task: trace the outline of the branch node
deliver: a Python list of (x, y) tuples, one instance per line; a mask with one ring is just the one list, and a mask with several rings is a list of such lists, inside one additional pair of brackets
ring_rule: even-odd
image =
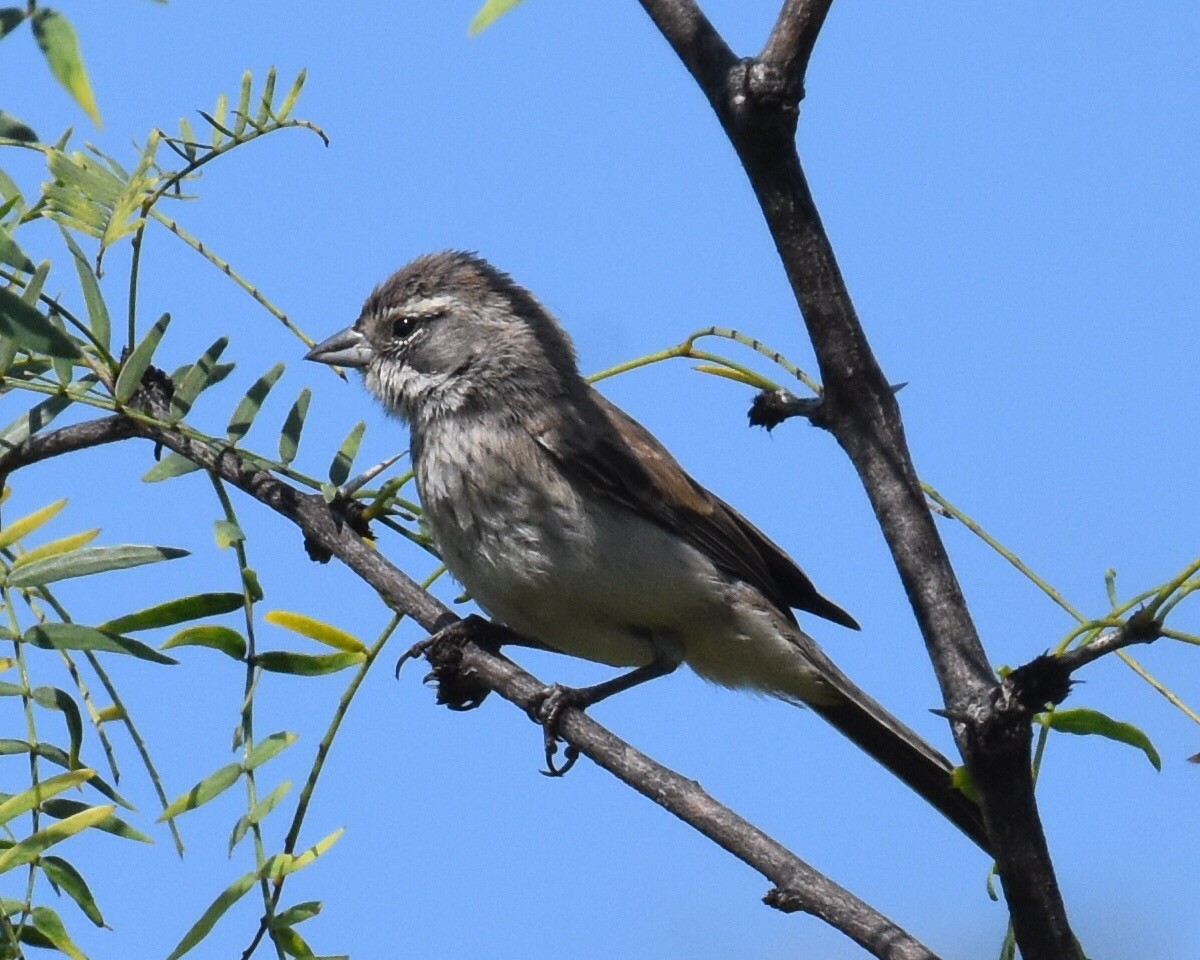
[(808, 899), (795, 889), (787, 887), (774, 887), (765, 894), (762, 899), (764, 904), (786, 914), (801, 912), (812, 913)]
[(1124, 628), (1125, 635), (1129, 644), (1151, 642), (1157, 639), (1162, 635), (1163, 621), (1156, 617), (1156, 610), (1151, 607), (1140, 607), (1126, 622)]
[(750, 426), (761, 426), (770, 431), (786, 420), (795, 417), (805, 417), (812, 425), (828, 430), (828, 421), (825, 415), (824, 397), (801, 398), (784, 388), (772, 390), (764, 390), (755, 397), (748, 412)]
[(754, 129), (759, 135), (766, 132), (776, 133), (789, 140), (795, 136), (799, 113), (799, 103), (803, 95), (803, 88), (801, 79), (775, 63), (758, 58), (747, 57), (737, 60), (727, 71), (725, 86), (725, 107), (735, 127), (744, 130)]
[(1068, 697), (1074, 682), (1071, 677), (1070, 666), (1059, 657), (1049, 653), (1045, 653), (1013, 670), (998, 688), (998, 698), (1008, 709), (1016, 709), (1031, 715), (1044, 709), (1047, 703), (1059, 704)]

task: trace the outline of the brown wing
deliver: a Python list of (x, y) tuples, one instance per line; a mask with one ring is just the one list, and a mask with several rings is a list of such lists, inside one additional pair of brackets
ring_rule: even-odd
[(590, 387), (584, 401), (585, 422), (569, 435), (562, 423), (537, 430), (534, 437), (568, 475), (686, 539), (724, 571), (755, 586), (781, 610), (801, 609), (856, 630), (860, 627), (850, 615), (817, 592), (811, 581), (786, 553), (730, 506), (695, 482), (650, 432)]

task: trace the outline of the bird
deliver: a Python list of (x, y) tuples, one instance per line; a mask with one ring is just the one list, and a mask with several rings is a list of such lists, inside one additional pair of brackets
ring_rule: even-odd
[(449, 250), (418, 256), (371, 292), (356, 322), (313, 347), (305, 359), (360, 370), (368, 392), (409, 427), (412, 463), (425, 527), (448, 570), (492, 620), (551, 650), (630, 670), (612, 680), (575, 691), (570, 703), (581, 707), (687, 664), (704, 679), (808, 706), (924, 798), (986, 851), (987, 838), (978, 806), (952, 783), (952, 763), (852, 682), (798, 624), (796, 610), (857, 630), (855, 618), (821, 594), (791, 558), (739, 512), (693, 479), (649, 431), (599, 392), (579, 373), (574, 346), (563, 327), (531, 292), (475, 253)]

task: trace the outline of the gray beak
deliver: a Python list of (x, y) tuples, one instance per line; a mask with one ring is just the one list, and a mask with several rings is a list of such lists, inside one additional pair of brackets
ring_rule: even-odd
[(332, 365), (355, 368), (367, 367), (373, 356), (373, 350), (361, 332), (352, 326), (335, 334), (315, 346), (305, 355), (305, 359)]

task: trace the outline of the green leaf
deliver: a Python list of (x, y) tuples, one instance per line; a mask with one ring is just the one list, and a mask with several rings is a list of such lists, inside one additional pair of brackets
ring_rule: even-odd
[(0, 337), (0, 377), (7, 376), (12, 368), (19, 348), (15, 341), (6, 338)]
[(314, 845), (298, 855), (277, 854), (269, 859), (260, 870), (261, 874), (268, 879), (275, 881), (307, 867), (329, 850), (344, 833), (344, 828), (339, 828)]
[(83, 811), (46, 827), (12, 846), (0, 854), (0, 873), (28, 863), (38, 857), (46, 849), (96, 824), (113, 813), (115, 808), (109, 805), (94, 807), (90, 807)]
[(35, 131), (22, 121), (0, 109), (0, 137), (6, 138), (26, 143), (36, 143), (39, 139)]
[(291, 780), (284, 780), (265, 797), (261, 800), (248, 812), (247, 817), (251, 825), (260, 823), (275, 809), (292, 787)]
[(201, 470), (201, 466), (174, 451), (169, 451), (141, 477), (142, 481), (148, 483), (160, 482), (173, 478), (189, 474)]
[(97, 340), (107, 348), (111, 341), (111, 323), (109, 313), (100, 289), (97, 277), (87, 257), (65, 228), (59, 227), (64, 239), (73, 257), (83, 293), (90, 322), (90, 329)]
[(238, 632), (228, 627), (220, 625), (198, 625), (183, 629), (172, 636), (162, 646), (162, 650), (183, 646), (200, 646), (218, 650), (239, 661), (244, 661), (247, 648), (246, 642)]
[(0, 755), (11, 755), (30, 751), (31, 746), (27, 741), (10, 738), (0, 738)]
[(68, 501), (64, 497), (7, 525), (0, 528), (0, 549), (7, 548), (29, 533), (35, 530), (58, 514)]
[[(4, 171), (0, 169), (0, 197), (4, 198), (6, 210), (11, 203), (11, 211), (15, 211), (17, 216), (23, 216), (28, 209), (23, 196), (16, 182)], [(4, 112), (0, 111), (0, 117)]]
[(200, 918), (187, 932), (176, 947), (168, 956), (167, 960), (176, 960), (186, 954), (203, 940), (223, 915), (257, 883), (258, 876), (255, 870), (238, 878), (232, 883), (217, 897)]
[(74, 29), (63, 15), (49, 8), (42, 7), (33, 12), (32, 23), (34, 35), (54, 75), (98, 127), (103, 125), (82, 58)]
[(42, 806), (45, 802), (59, 793), (78, 786), (95, 776), (96, 771), (86, 768), (79, 768), (47, 779), (28, 789), (0, 803), (0, 824), (7, 823), (16, 817)]
[[(32, 747), (30, 752), (68, 770), (70, 769), (70, 759), (67, 753), (57, 746), (44, 742), (39, 742)], [(88, 785), (95, 789), (105, 797), (131, 811), (135, 808), (97, 774), (88, 779)], [(48, 813), (50, 803), (63, 803), (68, 802), (57, 799), (45, 804)]]
[(234, 119), (234, 132), (230, 135), (240, 137), (249, 122), (249, 107), (252, 90), (253, 78), (249, 70), (243, 72), (239, 94), (239, 100)]
[(162, 822), (197, 808), (215, 798), (237, 782), (242, 773), (242, 766), (238, 763), (230, 763), (220, 768), (200, 781), (189, 790), (172, 801), (157, 819)]
[(190, 163), (195, 161), (199, 154), (197, 146), (198, 142), (194, 129), (189, 121), (185, 118), (180, 118), (180, 143), (170, 139), (165, 140), (169, 148), (174, 150)]
[(471, 21), (468, 28), (468, 34), (473, 36), (481, 32), (489, 26), (499, 17), (519, 4), (522, 0), (487, 0)]
[(51, 323), (49, 319), (10, 290), (0, 287), (0, 335), (11, 339), (32, 352), (70, 360), (78, 359), (81, 353), (75, 342)]
[(66, 623), (48, 623), (29, 628), (22, 637), (23, 641), (45, 649), (82, 650), (119, 653), (162, 664), (174, 665), (177, 661), (134, 639), (80, 624)]
[[(52, 422), (59, 413), (72, 403), (71, 398), (63, 394), (50, 397), (31, 408), (6, 426), (0, 433), (0, 452), (13, 449)], [(4, 335), (0, 329), (0, 340)]]
[(318, 901), (307, 901), (295, 905), (277, 913), (270, 919), (269, 926), (273, 929), (280, 929), (293, 926), (316, 916), (322, 911), (322, 903)]
[(245, 587), (249, 593), (252, 601), (256, 603), (262, 601), (264, 597), (264, 593), (255, 570), (246, 566), (241, 572), (242, 580)]
[(1079, 735), (1097, 735), (1141, 749), (1155, 769), (1161, 771), (1161, 760), (1159, 754), (1146, 734), (1137, 727), (1125, 722), (1115, 720), (1100, 712), (1089, 708), (1082, 707), (1037, 714), (1038, 721), (1054, 730)]
[(10, 7), (8, 8), (0, 9), (0, 38), (4, 37), (19, 25), (24, 20), (27, 15), (27, 11), (19, 7)]
[(693, 367), (696, 371), (732, 380), (761, 390), (766, 389), (772, 389), (775, 385), (770, 381), (756, 374), (752, 371), (740, 370), (716, 364), (700, 364)]
[[(93, 824), (93, 828), (125, 839), (152, 844), (154, 840), (114, 814)], [(54, 817), (62, 819), (91, 808), (86, 803), (62, 798), (56, 798), (43, 803), (43, 812)]]
[[(74, 362), (70, 360), (56, 357), (52, 359), (52, 365), (57, 380), (61, 387), (65, 388), (72, 383)], [(49, 317), (50, 324), (66, 337), (65, 326), (61, 318), (52, 312)]]
[(153, 606), (100, 624), (97, 629), (115, 633), (122, 633), (174, 625), (179, 623), (233, 612), (241, 609), (243, 605), (243, 594), (231, 592), (210, 592), (183, 597)]
[(999, 893), (996, 887), (995, 881), (997, 878), (997, 870), (996, 865), (994, 862), (989, 869), (985, 883), (987, 895), (992, 902), (1000, 902), (1000, 897)]
[(31, 923), (17, 931), (17, 937), (18, 941), (24, 944), (44, 949), (55, 949), (54, 944), (40, 932), (33, 927)]
[(339, 653), (323, 655), (310, 655), (281, 651), (267, 651), (256, 655), (255, 663), (266, 671), (303, 676), (317, 676), (337, 672), (360, 663), (365, 659), (365, 655), (358, 653)]
[(8, 580), (10, 586), (19, 587), (43, 585), (61, 580), (114, 570), (129, 568), (189, 556), (188, 551), (177, 548), (139, 545), (118, 545), (85, 548), (32, 563), (10, 573)]
[(87, 960), (86, 956), (72, 941), (58, 915), (50, 908), (43, 906), (35, 906), (31, 912), (33, 927), (50, 941), (57, 950), (73, 960)]
[(223, 93), (218, 99), (218, 109), (215, 116), (201, 110), (196, 111), (213, 128), (211, 142), (214, 149), (220, 146), (225, 137), (234, 137), (234, 133), (219, 120), (224, 112), (226, 99)]
[(279, 441), (280, 460), (285, 464), (289, 464), (295, 459), (301, 434), (307, 414), (311, 392), (308, 388), (304, 388), (300, 393), (288, 414)]
[(284, 750), (298, 739), (296, 734), (285, 731), (281, 731), (267, 737), (254, 746), (248, 753), (243, 762), (243, 768), (247, 770), (254, 770)]
[(44, 356), (28, 355), (22, 359), (19, 363), (15, 362), (16, 355), (22, 349), (13, 341), (0, 336), (0, 367), (5, 375), (25, 382), (29, 382), (39, 377), (51, 368), (51, 361)]
[(273, 942), (289, 956), (293, 957), (297, 960), (315, 960), (315, 955), (310, 947), (297, 932), (289, 927), (285, 927), (277, 929), (272, 929), (270, 935)]
[(345, 652), (365, 654), (368, 650), (364, 643), (352, 635), (327, 623), (302, 614), (286, 611), (270, 611), (264, 615), (264, 621), (292, 631), (326, 645)]
[(47, 686), (40, 686), (31, 690), (31, 699), (44, 708), (63, 713), (67, 728), (70, 742), (69, 761), (71, 767), (76, 768), (79, 764), (79, 754), (82, 746), (83, 728), (81, 715), (78, 705), (66, 692), (58, 688)]
[(60, 555), (74, 550), (92, 541), (100, 532), (100, 528), (94, 528), (44, 543), (19, 555), (13, 563), (13, 568), (16, 569), (45, 558)]
[(292, 86), (275, 112), (278, 120), (283, 121), (290, 115), (306, 80), (306, 69), (301, 69)]
[(958, 765), (953, 768), (951, 777), (952, 785), (969, 799), (976, 803), (980, 800), (978, 792), (968, 769), (962, 765)]
[(251, 427), (262, 405), (272, 388), (284, 372), (286, 366), (282, 363), (277, 363), (255, 381), (233, 412), (227, 428), (227, 438), (235, 443), (245, 436)]
[(32, 275), (26, 282), (20, 296), (28, 304), (35, 307), (42, 293), (52, 265), (49, 260), (45, 260), (37, 265)]
[(351, 468), (358, 451), (366, 426), (365, 422), (360, 421), (349, 432), (330, 465), (329, 478), (334, 485), (339, 487), (348, 479)]
[(230, 854), (252, 826), (261, 823), (279, 804), (292, 786), (291, 781), (284, 781), (261, 800), (246, 814), (239, 818), (232, 831), (228, 849)]
[(32, 273), (35, 268), (34, 264), (15, 242), (10, 231), (0, 224), (0, 261), (26, 273)]
[(155, 323), (122, 364), (115, 386), (114, 393), (118, 402), (122, 404), (128, 403), (137, 390), (171, 319), (170, 313), (164, 313)]
[(256, 118), (256, 125), (261, 129), (272, 117), (271, 105), (273, 98), (277, 75), (275, 68), (271, 66), (267, 73), (260, 99), (260, 103)]
[(235, 543), (244, 542), (246, 538), (244, 533), (236, 523), (230, 520), (222, 519), (214, 522), (214, 536), (219, 549), (227, 549)]
[(41, 866), (48, 879), (71, 897), (89, 919), (98, 927), (104, 927), (105, 923), (87, 883), (79, 872), (70, 862), (57, 856), (52, 855), (41, 858)]
[(177, 383), (170, 405), (171, 416), (181, 418), (186, 415), (201, 392), (214, 381), (212, 378), (220, 356), (228, 344), (228, 338), (223, 336), (214, 341), (197, 362), (188, 368), (181, 381)]

